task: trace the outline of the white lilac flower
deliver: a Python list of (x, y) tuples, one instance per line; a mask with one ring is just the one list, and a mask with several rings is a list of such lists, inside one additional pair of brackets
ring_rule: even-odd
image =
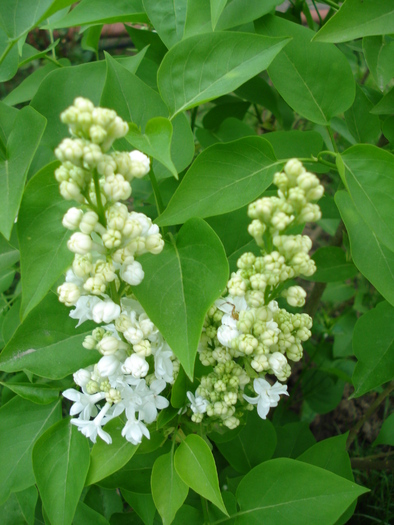
[(119, 317), (121, 311), (120, 306), (113, 302), (111, 299), (107, 298), (105, 301), (99, 300), (92, 308), (91, 312), (93, 320), (97, 323), (109, 323)]
[(120, 366), (120, 362), (115, 355), (106, 355), (102, 357), (99, 361), (96, 366), (97, 371), (101, 377), (105, 377), (114, 376), (119, 370)]
[(137, 420), (134, 413), (128, 420), (126, 424), (122, 430), (122, 436), (126, 438), (130, 442), (135, 445), (140, 444), (144, 435), (150, 440), (150, 435), (149, 431), (142, 421), (139, 419)]
[(69, 400), (73, 401), (73, 405), (71, 406), (70, 413), (73, 416), (79, 414), (81, 419), (88, 420), (93, 416), (97, 414), (96, 402), (97, 403), (106, 397), (104, 393), (99, 393), (92, 395), (81, 393), (74, 389), (69, 389), (64, 391), (62, 395)]
[(168, 383), (173, 383), (174, 379), (174, 369), (172, 359), (173, 353), (167, 343), (162, 343), (156, 350), (154, 353), (155, 375), (157, 379), (162, 379)]
[(71, 310), (69, 316), (74, 319), (78, 319), (79, 321), (76, 327), (78, 327), (87, 320), (92, 320), (93, 318), (92, 310), (94, 306), (101, 302), (102, 302), (98, 297), (94, 296), (87, 295), (85, 296), (81, 296), (78, 300), (75, 305), (76, 308), (73, 310)]
[(72, 375), (75, 383), (82, 388), (84, 388), (91, 379), (91, 370), (87, 369), (80, 369)]
[(259, 395), (255, 398), (243, 394), (243, 398), (251, 404), (257, 404), (257, 412), (262, 419), (265, 419), (271, 407), (276, 407), (278, 404), (280, 399), (280, 395), (289, 395), (287, 392), (287, 386), (277, 382), (273, 385), (264, 379), (260, 378), (254, 379), (253, 385), (255, 392)]
[(202, 397), (197, 395), (193, 395), (192, 392), (188, 391), (187, 396), (190, 402), (190, 407), (194, 414), (202, 414), (206, 412), (208, 404), (208, 401)]
[(142, 405), (139, 411), (139, 417), (149, 424), (156, 420), (157, 416), (157, 409), (163, 409), (169, 407), (169, 402), (165, 397), (158, 395), (166, 388), (166, 382), (163, 380), (154, 380), (151, 384), (145, 395), (142, 400)]
[[(78, 427), (78, 430), (87, 437), (94, 443), (96, 443), (97, 435), (102, 439), (108, 444), (112, 444), (112, 439), (110, 435), (102, 429), (103, 419), (112, 404), (106, 403), (94, 420), (71, 419), (71, 423)], [(110, 419), (108, 417), (105, 423)]]
[(121, 368), (124, 374), (131, 374), (135, 378), (141, 378), (146, 376), (149, 370), (149, 365), (146, 360), (142, 357), (134, 353), (129, 357), (125, 360)]

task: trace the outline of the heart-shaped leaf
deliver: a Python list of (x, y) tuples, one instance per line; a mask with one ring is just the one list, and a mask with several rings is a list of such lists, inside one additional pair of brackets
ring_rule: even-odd
[(180, 229), (175, 242), (166, 243), (164, 250), (158, 255), (145, 255), (140, 259), (144, 269), (145, 277), (141, 284), (132, 289), (151, 319), (159, 329), (178, 358), (188, 375), (192, 379), (197, 348), (206, 312), (226, 286), (228, 275), (228, 264), (223, 246), (214, 231), (202, 219), (191, 219)]

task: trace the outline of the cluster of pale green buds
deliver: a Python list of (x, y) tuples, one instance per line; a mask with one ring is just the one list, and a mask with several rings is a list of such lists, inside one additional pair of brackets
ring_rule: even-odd
[[(248, 214), (253, 220), (248, 229), (261, 250), (261, 255), (257, 256), (250, 252), (244, 253), (237, 261), (238, 270), (232, 274), (227, 286), (229, 296), (217, 301), (207, 314), (199, 348), (199, 356), (203, 365), (213, 367), (213, 372), (203, 377), (195, 395), (188, 393), (193, 420), (200, 423), (207, 415), (209, 422), (234, 428), (238, 425), (245, 410), (251, 410), (256, 403), (259, 414), (265, 418), (270, 408), (277, 405), (280, 394), (287, 394), (285, 385), (277, 383), (273, 387), (264, 378), (266, 374), (274, 376), (279, 381), (285, 382), (291, 374), (290, 361), (299, 361), (303, 354), (302, 344), (311, 337), (312, 319), (306, 314), (293, 314), (278, 306), (274, 299), (283, 296), (291, 307), (300, 307), (305, 304), (306, 292), (301, 286), (294, 284), (290, 280), (302, 275), (311, 276), (316, 270), (315, 264), (308, 254), (312, 246), (312, 240), (306, 235), (286, 235), (286, 231), (293, 226), (321, 219), (320, 207), (311, 201), (317, 201), (323, 194), (324, 190), (317, 177), (307, 171), (297, 159), (291, 159), (285, 166), (283, 171), (274, 175), (274, 183), (279, 188), (276, 196), (262, 198), (249, 205)], [(250, 384), (252, 379), (258, 398), (252, 398), (244, 393), (245, 387)]]
[[(69, 126), (69, 130), (73, 137), (64, 139), (56, 149), (55, 154), (62, 164), (55, 172), (55, 176), (60, 185), (61, 195), (67, 200), (73, 200), (83, 204), (103, 205), (110, 204), (120, 200), (127, 200), (130, 196), (132, 191), (130, 183), (133, 178), (140, 178), (147, 174), (150, 169), (149, 158), (139, 151), (125, 152), (116, 151), (107, 153), (115, 140), (124, 137), (129, 130), (128, 125), (112, 110), (104, 108), (95, 108), (91, 101), (78, 96), (72, 105), (61, 114), (61, 120)], [(100, 203), (96, 202), (99, 197)]]
[(139, 151), (106, 153), (114, 140), (122, 137), (128, 132), (128, 126), (112, 109), (96, 108), (88, 99), (76, 98), (72, 106), (62, 113), (61, 120), (69, 125), (73, 138), (64, 139), (55, 152), (62, 164), (55, 172), (55, 177), (60, 183), (60, 191), (64, 198), (80, 201), (81, 207), (70, 207), (63, 219), (63, 226), (74, 232), (67, 243), (68, 249), (75, 254), (72, 266), (66, 276), (66, 282), (58, 288), (59, 299), (67, 305), (78, 307), (71, 314), (82, 322), (78, 311), (82, 308), (82, 315), (97, 322), (112, 322), (119, 314), (119, 308), (109, 300), (110, 288), (118, 292), (127, 285), (134, 286), (140, 284), (145, 274), (136, 257), (146, 253), (159, 254), (165, 245), (157, 226), (144, 214), (128, 210), (127, 206), (119, 201), (128, 199), (131, 193), (130, 181), (135, 177), (141, 177), (147, 174), (150, 168), (149, 158)]
[[(132, 294), (132, 287), (140, 284), (144, 277), (143, 268), (136, 258), (144, 253), (159, 254), (165, 245), (158, 228), (145, 214), (129, 210), (124, 201), (131, 197), (131, 179), (143, 177), (150, 171), (150, 159), (140, 151), (125, 152), (109, 151), (114, 141), (126, 135), (129, 127), (113, 110), (95, 107), (88, 99), (76, 98), (72, 106), (62, 113), (61, 118), (69, 127), (72, 138), (64, 139), (54, 153), (62, 164), (54, 174), (60, 185), (60, 193), (67, 200), (76, 201), (80, 206), (72, 206), (63, 217), (63, 226), (73, 232), (66, 246), (75, 255), (71, 268), (67, 271), (65, 283), (58, 287), (59, 301), (74, 307), (69, 316), (78, 320), (78, 325), (89, 319), (101, 325), (85, 338), (84, 347), (98, 352), (100, 356), (96, 365), (77, 371), (73, 378), (82, 391), (71, 389), (64, 392), (64, 396), (74, 402), (69, 413), (80, 416), (70, 422), (95, 443), (97, 435), (109, 443), (112, 438), (102, 428), (109, 420), (125, 412), (127, 420), (121, 434), (133, 444), (140, 443), (143, 436), (150, 437), (146, 426), (157, 418), (158, 410), (168, 406), (168, 400), (159, 395), (175, 378), (179, 365), (171, 350), (138, 302), (126, 297)], [(100, 401), (104, 403), (97, 415)]]

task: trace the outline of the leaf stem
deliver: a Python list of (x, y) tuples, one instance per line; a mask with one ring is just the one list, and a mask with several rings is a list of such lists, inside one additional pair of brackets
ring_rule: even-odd
[(195, 106), (192, 110), (191, 115), (191, 128), (192, 132), (194, 132), (198, 110), (199, 106)]
[(154, 173), (152, 167), (149, 173), (149, 176), (153, 191), (155, 199), (156, 208), (157, 208), (158, 215), (161, 215), (164, 211), (165, 208), (162, 200), (157, 180)]
[(355, 439), (366, 421), (374, 414), (381, 404), (394, 390), (394, 380), (392, 380), (385, 389), (376, 399), (370, 406), (363, 416), (359, 419), (350, 431), (347, 441), (347, 448), (348, 450)]
[(318, 16), (320, 24), (321, 25), (323, 24), (323, 20), (322, 19), (319, 11), (316, 5), (315, 0), (312, 0), (313, 5)]
[(16, 44), (17, 40), (9, 41), (5, 49), (0, 57), (0, 66), (8, 54), (14, 46)]
[(333, 148), (336, 153), (339, 153), (337, 145), (335, 141), (334, 135), (332, 131), (330, 126), (328, 124), (327, 129), (327, 130), (329, 134), (332, 144)]
[[(48, 29), (50, 41), (52, 45), (54, 42), (53, 30), (52, 29)], [(56, 62), (57, 62), (56, 52), (54, 46), (51, 51), (53, 60)], [(49, 19), (47, 19), (48, 25), (49, 23)]]
[(321, 0), (322, 2), (336, 10), (339, 10), (340, 6), (335, 2), (332, 0)]
[(210, 524), (211, 523), (208, 510), (208, 501), (202, 496), (200, 496), (201, 500), (202, 507), (204, 518), (204, 525)]

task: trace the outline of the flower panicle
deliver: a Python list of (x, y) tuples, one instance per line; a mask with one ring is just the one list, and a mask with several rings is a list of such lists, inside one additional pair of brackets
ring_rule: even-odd
[[(281, 172), (275, 173), (273, 181), (278, 189), (276, 195), (259, 199), (249, 205), (248, 214), (252, 221), (247, 229), (259, 248), (254, 252), (245, 252), (237, 261), (238, 270), (232, 273), (227, 285), (228, 295), (216, 301), (207, 314), (199, 347), (199, 358), (203, 365), (213, 367), (213, 371), (202, 378), (195, 394), (188, 393), (192, 421), (232, 428), (238, 426), (245, 412), (257, 405), (258, 415), (265, 420), (271, 407), (277, 406), (281, 395), (287, 395), (287, 386), (281, 383), (287, 381), (291, 373), (290, 362), (298, 362), (303, 356), (303, 343), (311, 337), (312, 320), (308, 314), (292, 313), (280, 307), (277, 301), (284, 299), (293, 309), (305, 305), (306, 291), (292, 280), (299, 276), (311, 276), (317, 269), (309, 254), (312, 244), (310, 236), (292, 233), (294, 227), (319, 220), (321, 216), (320, 208), (316, 202), (325, 192), (316, 175), (309, 173), (297, 159), (290, 159)], [(276, 381), (273, 386), (266, 378), (273, 375)], [(248, 391), (258, 396), (249, 396)]]

